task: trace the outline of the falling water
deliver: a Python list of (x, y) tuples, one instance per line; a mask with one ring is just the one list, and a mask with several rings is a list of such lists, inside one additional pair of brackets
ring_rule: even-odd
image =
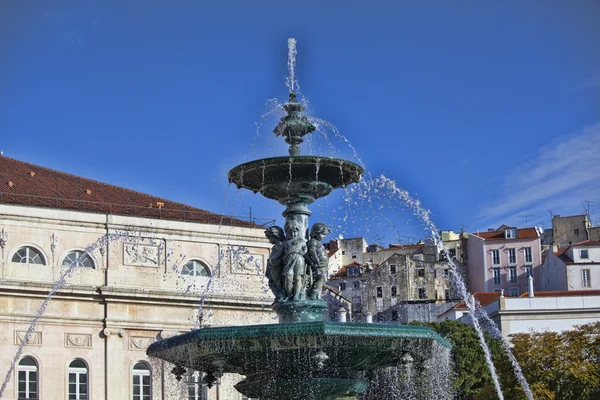
[(296, 40), (293, 38), (288, 38), (288, 76), (286, 79), (286, 85), (290, 91), (294, 91), (299, 89), (298, 81), (295, 73), (296, 65), (296, 54), (297, 56), (296, 47)]

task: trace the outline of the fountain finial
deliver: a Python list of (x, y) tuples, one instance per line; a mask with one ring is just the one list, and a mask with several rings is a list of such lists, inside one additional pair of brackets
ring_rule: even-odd
[(309, 122), (308, 118), (301, 113), (306, 107), (297, 101), (296, 94), (294, 91), (290, 91), (288, 104), (287, 102), (283, 108), (287, 115), (281, 118), (280, 122), (273, 131), (276, 136), (285, 136), (286, 143), (290, 144), (289, 153), (290, 156), (296, 156), (300, 155), (300, 150), (299, 146), (303, 141), (303, 136), (315, 130), (316, 128), (313, 124)]

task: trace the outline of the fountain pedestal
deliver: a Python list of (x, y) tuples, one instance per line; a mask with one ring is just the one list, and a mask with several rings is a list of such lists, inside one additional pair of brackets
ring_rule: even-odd
[(273, 305), (273, 309), (279, 317), (279, 323), (288, 323), (307, 322), (322, 321), (324, 312), (329, 308), (325, 301), (318, 299), (320, 300), (302, 300), (276, 303)]

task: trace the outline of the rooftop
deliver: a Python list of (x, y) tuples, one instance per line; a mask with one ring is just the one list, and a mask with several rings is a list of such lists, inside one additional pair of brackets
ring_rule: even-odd
[[(501, 292), (474, 292), (473, 295), (476, 301), (483, 307), (487, 306), (500, 298)], [(452, 309), (467, 309), (467, 306), (464, 300), (459, 303), (455, 305)], [(511, 297), (510, 295), (504, 294), (504, 297)]]
[[(560, 297), (581, 296), (596, 296), (600, 295), (600, 290), (573, 290), (571, 291), (554, 291), (534, 292), (534, 297)], [(528, 297), (528, 291), (518, 296), (521, 298)]]
[[(492, 231), (472, 233), (472, 235), (477, 236), (487, 241), (500, 240), (514, 240), (512, 239), (506, 239), (504, 229)], [(521, 228), (517, 230), (517, 239), (532, 239), (540, 237), (536, 228)]]
[(0, 156), (0, 204), (20, 205), (80, 211), (193, 222), (207, 224), (258, 228), (259, 226), (255, 224), (143, 193), (69, 174), (4, 156)]

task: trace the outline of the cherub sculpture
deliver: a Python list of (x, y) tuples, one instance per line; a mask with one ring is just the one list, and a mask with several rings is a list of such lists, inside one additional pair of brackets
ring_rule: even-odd
[(273, 245), (267, 264), (266, 275), (269, 281), (269, 286), (275, 297), (275, 301), (278, 302), (282, 300), (285, 294), (283, 288), (283, 278), (282, 274), (283, 270), (284, 245), (285, 235), (283, 229), (278, 226), (273, 226), (265, 229), (265, 235), (269, 241)]
[(283, 270), (284, 278), (284, 289), (287, 300), (300, 300), (303, 298), (304, 278), (306, 271), (305, 255), (307, 251), (307, 245), (303, 233), (301, 223), (295, 220), (287, 220), (285, 225), (286, 239), (284, 243), (284, 266)]
[(307, 246), (308, 250), (306, 256), (306, 262), (310, 267), (313, 282), (308, 292), (308, 298), (314, 300), (319, 299), (322, 288), (327, 278), (329, 261), (327, 253), (322, 243), (327, 234), (331, 232), (331, 229), (322, 223), (316, 223), (311, 227), (310, 239)]

